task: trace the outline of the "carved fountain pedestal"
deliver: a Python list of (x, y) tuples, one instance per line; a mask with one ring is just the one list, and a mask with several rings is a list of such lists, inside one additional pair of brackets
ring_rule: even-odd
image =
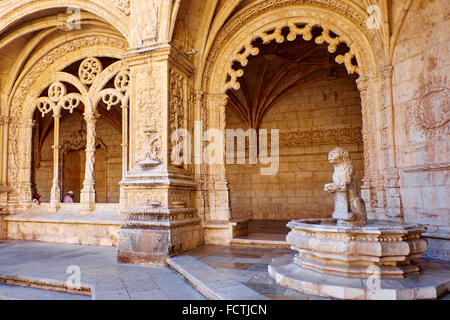
[(367, 220), (364, 202), (359, 195), (350, 158), (347, 151), (337, 148), (330, 152), (329, 159), (335, 166), (335, 172), (332, 183), (325, 186), (325, 190), (335, 194), (335, 209), (331, 219), (307, 219), (292, 221), (286, 224), (291, 230), (286, 239), (297, 254), (275, 259), (269, 267), (269, 274), (281, 285), (312, 295), (346, 299), (382, 300), (387, 299), (434, 299), (450, 290), (450, 269), (443, 265), (422, 260), (415, 261), (427, 250), (427, 241), (420, 235), (427, 230), (419, 225), (380, 220)]

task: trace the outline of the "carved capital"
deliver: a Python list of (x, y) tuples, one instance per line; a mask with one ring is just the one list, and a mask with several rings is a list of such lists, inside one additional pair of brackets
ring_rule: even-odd
[(6, 116), (0, 116), (0, 126), (4, 126), (8, 124), (9, 124), (10, 120), (10, 118)]
[(383, 67), (382, 67), (380, 71), (381, 71), (381, 75), (383, 79), (388, 79), (392, 78), (393, 72), (393, 67), (392, 65), (388, 65)]
[(31, 129), (35, 127), (37, 123), (35, 120), (29, 119), (24, 119), (23, 118), (22, 123), (23, 128), (27, 129)]
[(99, 114), (91, 113), (87, 113), (89, 114), (84, 113), (84, 118), (87, 124), (95, 124), (97, 120), (100, 116)]
[(195, 94), (195, 98), (196, 104), (200, 105), (204, 96), (204, 92), (202, 91), (196, 91)]
[(357, 86), (358, 90), (362, 93), (365, 93), (367, 90), (370, 82), (370, 78), (368, 77), (364, 77), (360, 76), (356, 81)]
[(210, 104), (211, 107), (214, 108), (225, 108), (228, 102), (229, 97), (226, 95), (213, 95), (209, 94), (208, 97)]

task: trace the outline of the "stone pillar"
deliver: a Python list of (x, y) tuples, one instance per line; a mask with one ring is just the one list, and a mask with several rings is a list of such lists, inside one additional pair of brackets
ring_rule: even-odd
[(86, 128), (87, 135), (86, 144), (86, 153), (85, 174), (85, 178), (83, 182), (83, 188), (81, 191), (81, 208), (80, 212), (83, 214), (88, 214), (95, 209), (95, 189), (94, 170), (95, 162), (96, 140), (96, 122), (99, 116), (93, 113), (88, 114), (83, 114), (87, 125)]
[[(128, 135), (129, 110), (129, 107), (127, 103), (126, 105), (122, 105), (122, 179), (126, 174), (128, 170), (128, 150), (129, 146), (128, 141), (129, 140)], [(126, 200), (125, 199), (125, 191), (122, 185), (120, 188), (120, 205), (122, 209)]]
[(0, 116), (0, 147), (2, 151), (2, 154), (0, 158), (1, 179), (0, 188), (0, 240), (6, 239), (7, 235), (7, 227), (6, 222), (4, 219), (7, 214), (6, 207), (7, 209), (7, 192), (9, 192), (9, 189), (7, 185), (7, 141), (8, 129), (9, 117), (4, 116)]
[(24, 210), (30, 207), (32, 202), (32, 184), (31, 179), (32, 171), (32, 150), (33, 146), (32, 141), (33, 129), (36, 124), (35, 120), (27, 119), (23, 120), (22, 127), (23, 132), (22, 141), (24, 148), (24, 156), (22, 160), (21, 171), (21, 181), (19, 195), (19, 204)]
[(373, 168), (372, 169), (371, 156), (373, 150), (371, 150), (370, 138), (370, 126), (369, 107), (370, 109), (369, 101), (371, 101), (370, 97), (367, 96), (369, 95), (368, 86), (370, 81), (373, 81), (373, 77), (361, 77), (356, 80), (357, 86), (360, 92), (362, 109), (362, 133), (364, 152), (364, 175), (362, 179), (361, 194), (362, 199), (365, 201), (366, 207), (368, 214), (372, 214), (373, 189), (371, 184), (372, 182), (371, 176)]
[(399, 185), (399, 174), (397, 166), (397, 162), (395, 138), (395, 130), (393, 104), (392, 80), (393, 72), (393, 67), (390, 65), (383, 68), (381, 73), (383, 81), (382, 91), (383, 89), (384, 91), (382, 95), (383, 99), (382, 103), (381, 118), (382, 141), (384, 154), (384, 167), (385, 171), (384, 180), (384, 186), (385, 192), (384, 197), (386, 201), (385, 204), (385, 214), (389, 219), (402, 221), (403, 217), (402, 212)]
[(166, 265), (166, 258), (203, 244), (203, 230), (194, 205), (196, 183), (184, 166), (176, 166), (171, 163), (171, 154), (170, 131), (188, 122), (180, 119), (181, 109), (189, 109), (189, 85), (193, 69), (187, 57), (169, 44), (164, 44), (147, 48), (138, 52), (130, 52), (125, 57), (130, 67), (131, 75), (130, 115), (129, 120), (129, 167), (120, 183), (123, 190), (123, 202), (121, 211), (127, 218), (127, 222), (122, 225), (119, 231), (118, 248), (118, 262), (151, 265)]
[(59, 111), (57, 112), (53, 113), (54, 121), (54, 143), (52, 147), (53, 149), (53, 175), (52, 186), (51, 190), (49, 211), (56, 212), (60, 206), (61, 196), (61, 192), (59, 184), (59, 128), (60, 120), (61, 116)]
[(228, 95), (218, 95), (208, 94), (206, 97), (206, 104), (209, 114), (208, 125), (208, 129), (217, 129), (223, 134), (223, 145), (222, 147), (223, 153), (218, 163), (209, 165), (209, 211), (208, 220), (205, 224), (205, 242), (208, 244), (228, 245), (233, 237), (233, 228), (237, 224), (230, 221), (231, 215), (229, 195), (229, 184), (226, 178), (226, 137), (225, 133), (226, 127), (226, 108), (228, 101)]

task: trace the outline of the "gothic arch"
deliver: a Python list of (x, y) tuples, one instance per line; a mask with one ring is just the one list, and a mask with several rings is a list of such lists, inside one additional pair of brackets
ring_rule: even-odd
[(131, 29), (131, 26), (129, 18), (130, 12), (130, 7), (129, 2), (125, 1), (113, 0), (113, 6), (110, 0), (100, 0), (94, 1), (90, 0), (74, 1), (65, 1), (62, 3), (58, 0), (20, 0), (6, 5), (2, 14), (0, 14), (0, 30), (5, 30), (10, 26), (24, 18), (30, 13), (55, 8), (60, 8), (75, 7), (92, 13), (100, 17), (109, 23), (112, 27), (117, 29), (125, 39), (129, 40), (129, 33)]
[(23, 73), (18, 77), (18, 81), (11, 90), (10, 98), (6, 105), (10, 106), (9, 113), (22, 118), (31, 119), (34, 111), (33, 103), (29, 100), (35, 98), (37, 93), (45, 87), (40, 84), (54, 73), (58, 72), (74, 62), (92, 56), (105, 56), (120, 59), (126, 48), (126, 43), (120, 38), (109, 35), (98, 35), (79, 35), (68, 38), (62, 43), (60, 42), (50, 43), (37, 53), (37, 57)]
[[(228, 75), (235, 76), (230, 69), (230, 63), (237, 61), (245, 64), (246, 57), (259, 54), (251, 45), (251, 41), (261, 38), (269, 40), (274, 39), (281, 42), (294, 40), (297, 36), (302, 35), (305, 40), (309, 40), (309, 28), (313, 26), (322, 27), (325, 31), (321, 40), (330, 44), (330, 48), (335, 45), (335, 40), (344, 43), (351, 49), (351, 56), (339, 57), (339, 63), (345, 63), (349, 73), (357, 72), (360, 76), (369, 77), (376, 75), (381, 66), (377, 54), (376, 44), (371, 43), (369, 36), (352, 20), (344, 17), (333, 11), (318, 7), (305, 6), (290, 6), (279, 9), (269, 10), (235, 29), (226, 26), (223, 33), (219, 35), (209, 55), (204, 80), (203, 89), (207, 92), (217, 94), (224, 94), (230, 88), (226, 80)], [(290, 27), (292, 38), (285, 39), (276, 33), (268, 34), (270, 30), (277, 30), (284, 27)], [(358, 66), (353, 66), (350, 60), (354, 56), (358, 62)], [(331, 38), (327, 31), (337, 34), (339, 38)], [(297, 28), (297, 24), (306, 24), (305, 28)], [(233, 19), (228, 23), (233, 27)], [(242, 30), (252, 30), (246, 32)], [(380, 62), (384, 65), (384, 61)]]
[[(388, 126), (385, 115), (380, 115), (381, 106), (386, 105), (387, 93), (382, 89), (385, 79), (389, 77), (389, 66), (387, 66), (378, 31), (368, 30), (365, 24), (367, 16), (357, 10), (353, 10), (346, 4), (338, 8), (332, 4), (314, 4), (309, 1), (282, 1), (275, 3), (261, 3), (244, 8), (229, 21), (218, 35), (208, 57), (203, 76), (202, 90), (206, 95), (207, 110), (202, 112), (202, 120), (208, 123), (208, 127), (225, 128), (225, 107), (227, 103), (226, 90), (239, 88), (236, 79), (244, 74), (242, 70), (233, 70), (232, 66), (235, 61), (245, 66), (248, 56), (259, 54), (251, 44), (253, 40), (260, 38), (269, 42), (274, 39), (279, 42), (290, 41), (301, 35), (306, 40), (310, 40), (309, 28), (315, 26), (320, 27), (325, 31), (316, 41), (329, 43), (329, 52), (333, 51), (337, 43), (345, 43), (350, 49), (349, 55), (337, 57), (337, 63), (345, 63), (348, 73), (359, 73), (357, 83), (361, 96), (362, 103), (365, 176), (363, 180), (362, 192), (370, 211), (377, 204), (374, 195), (380, 189), (384, 191), (383, 183), (378, 173), (380, 169), (387, 165), (387, 154), (378, 152), (388, 140), (388, 136), (382, 137), (383, 131), (378, 129)], [(289, 27), (291, 32), (287, 40), (278, 31), (285, 27)], [(353, 57), (357, 60), (357, 66), (352, 61)], [(338, 37), (331, 37), (330, 32), (334, 33)], [(222, 171), (220, 177), (226, 176)]]
[[(12, 118), (9, 130), (8, 180), (13, 183), (20, 201), (26, 206), (30, 199), (31, 171), (31, 160), (29, 155), (32, 149), (31, 136), (34, 112), (38, 109), (43, 114), (55, 111), (57, 116), (61, 107), (71, 112), (82, 102), (84, 106), (84, 114), (88, 127), (87, 141), (95, 144), (95, 123), (98, 111), (97, 105), (101, 99), (110, 108), (121, 103), (122, 111), (122, 129), (128, 120), (129, 78), (129, 71), (125, 62), (120, 60), (127, 47), (126, 42), (121, 38), (108, 34), (84, 35), (76, 34), (62, 42), (56, 39), (40, 49), (25, 71), (21, 74), (10, 98), (9, 109)], [(80, 59), (82, 64), (91, 58), (97, 60), (96, 56), (109, 58), (120, 59), (105, 68), (101, 67), (92, 79), (85, 79), (79, 74), (75, 75), (62, 71)], [(95, 149), (89, 150), (88, 167), (93, 169)], [(77, 93), (70, 93), (66, 92), (65, 82), (76, 88)], [(127, 151), (124, 147), (122, 164), (126, 166)], [(114, 79), (114, 88), (106, 88), (107, 83)], [(62, 104), (68, 101), (74, 102), (73, 106), (68, 104), (64, 108)], [(60, 97), (53, 96), (53, 91), (62, 93)], [(25, 130), (23, 135), (19, 138), (17, 134), (21, 130)], [(126, 126), (122, 133), (127, 132)], [(42, 92), (48, 87), (48, 92)], [(128, 139), (125, 133), (124, 139)]]

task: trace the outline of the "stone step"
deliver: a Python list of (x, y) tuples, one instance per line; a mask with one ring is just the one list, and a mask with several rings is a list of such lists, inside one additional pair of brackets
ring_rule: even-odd
[(252, 289), (233, 279), (227, 275), (190, 256), (185, 255), (183, 256), (172, 257), (168, 259), (169, 266), (177, 272), (202, 294), (207, 298), (211, 300), (269, 300), (268, 298), (260, 294)]
[(17, 286), (4, 284), (0, 284), (0, 300), (91, 300), (90, 296), (60, 292), (50, 290), (46, 290), (28, 287)]
[[(27, 289), (34, 289), (39, 290), (43, 292), (49, 292), (57, 294), (62, 293), (73, 296), (85, 296), (89, 298), (92, 294), (92, 291), (90, 287), (82, 285), (80, 288), (69, 288), (66, 283), (59, 281), (55, 280), (43, 279), (34, 279), (25, 277), (21, 277), (10, 275), (0, 275), (0, 285), (5, 286), (5, 288), (11, 287), (12, 288), (18, 288), (17, 290), (20, 291), (19, 288)], [(2, 291), (0, 288), (0, 295)]]
[(259, 248), (290, 248), (290, 244), (284, 240), (279, 240), (261, 239), (257, 239), (249, 237), (241, 237), (237, 238), (233, 238), (230, 244), (230, 245), (233, 246), (250, 247)]
[(286, 225), (290, 220), (250, 220), (248, 223), (248, 231), (249, 233), (278, 234), (282, 234), (286, 236), (290, 230)]
[(7, 238), (11, 240), (20, 240), (50, 242), (70, 244), (104, 246), (117, 246), (118, 231), (125, 218), (118, 212), (119, 204), (97, 204), (95, 209), (90, 215), (81, 215), (79, 211), (80, 204), (61, 204), (61, 208), (55, 213), (49, 211), (49, 204), (43, 203), (38, 206), (35, 205), (30, 209), (18, 214), (11, 215), (6, 218), (7, 224)]

